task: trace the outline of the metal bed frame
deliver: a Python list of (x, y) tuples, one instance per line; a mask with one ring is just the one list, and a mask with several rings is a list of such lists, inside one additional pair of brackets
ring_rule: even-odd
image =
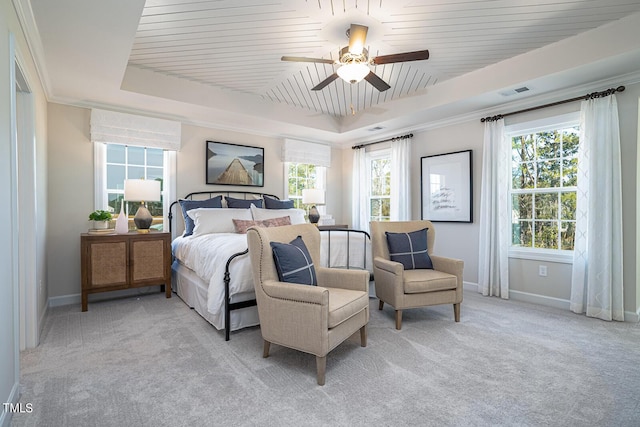
[[(258, 302), (254, 299), (238, 302), (231, 302), (230, 293), (230, 284), (231, 280), (230, 269), (231, 263), (237, 258), (248, 254), (248, 249), (234, 254), (229, 257), (226, 263), (223, 281), (225, 289), (225, 341), (230, 341), (230, 323), (231, 311), (249, 307), (256, 306)], [(197, 191), (188, 194), (180, 200), (198, 200), (213, 197), (220, 195), (231, 197), (241, 196), (244, 200), (250, 200), (258, 196), (261, 198), (265, 196), (271, 197), (279, 200), (279, 197), (271, 194), (265, 193), (241, 191)], [(365, 231), (340, 228), (339, 229), (323, 230), (320, 232), (328, 233), (328, 267), (331, 267), (330, 263), (331, 245), (331, 232), (347, 232), (347, 261), (346, 266), (334, 267), (332, 268), (355, 268), (350, 266), (349, 253), (350, 233), (360, 233), (366, 236), (363, 240), (364, 248), (363, 267), (366, 271), (366, 247), (367, 239), (370, 240), (370, 235)], [(173, 210), (175, 205), (179, 204), (178, 199), (170, 204), (168, 215), (169, 231), (171, 233), (173, 229)]]

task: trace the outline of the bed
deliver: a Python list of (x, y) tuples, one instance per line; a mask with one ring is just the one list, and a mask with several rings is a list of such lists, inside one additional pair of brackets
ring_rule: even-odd
[[(173, 291), (190, 307), (194, 309), (218, 330), (224, 330), (225, 340), (230, 340), (230, 332), (259, 324), (245, 234), (237, 233), (257, 221), (257, 226), (273, 226), (272, 221), (279, 225), (284, 215), (288, 217), (291, 223), (299, 223), (305, 219), (303, 210), (282, 207), (286, 201), (279, 201), (278, 197), (270, 194), (249, 192), (193, 192), (171, 204), (168, 216), (170, 230), (175, 237), (172, 241), (172, 283)], [(334, 268), (352, 268), (365, 269), (372, 272), (370, 237), (365, 231), (346, 229), (322, 230), (321, 265)], [(271, 205), (271, 209), (265, 209), (267, 204)], [(258, 202), (265, 207), (257, 207)]]

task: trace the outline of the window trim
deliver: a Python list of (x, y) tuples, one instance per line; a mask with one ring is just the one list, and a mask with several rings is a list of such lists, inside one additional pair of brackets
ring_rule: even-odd
[[(103, 209), (108, 206), (107, 177), (107, 143), (103, 142), (93, 141), (94, 151), (94, 210)], [(169, 230), (167, 217), (170, 204), (177, 199), (177, 185), (176, 181), (177, 161), (177, 152), (173, 150), (164, 149), (163, 162), (163, 188), (162, 192), (163, 200), (163, 229)], [(114, 143), (113, 144), (125, 145), (127, 144)], [(158, 148), (156, 147), (144, 147), (147, 148)], [(137, 146), (134, 143), (130, 146)], [(119, 212), (114, 213), (119, 215)]]
[[(284, 189), (283, 190), (284, 199), (291, 199), (289, 192), (289, 187), (288, 183), (289, 179), (289, 166), (291, 163), (313, 165), (316, 167), (316, 179), (317, 189), (326, 190), (327, 170), (326, 166), (319, 165), (311, 163), (295, 162), (283, 162), (283, 176), (284, 174), (283, 185)], [(321, 215), (326, 215), (326, 204), (324, 205), (318, 205), (317, 208)], [(300, 197), (294, 196), (294, 200)]]
[[(371, 162), (375, 160), (386, 159), (391, 160), (391, 147), (370, 151), (366, 153), (366, 159), (367, 175), (370, 182), (374, 178), (372, 177)], [(370, 222), (374, 218), (371, 214), (371, 202), (372, 196), (371, 191), (371, 187), (372, 186), (368, 185), (366, 190), (367, 198), (367, 202), (368, 215)], [(389, 196), (376, 196), (377, 199), (388, 199), (391, 204), (391, 194), (393, 191), (393, 187), (390, 182), (389, 191), (390, 192)], [(375, 219), (381, 221), (385, 221), (382, 219)], [(391, 220), (391, 216), (389, 216), (389, 221)]]
[[(555, 130), (566, 127), (572, 127), (580, 124), (580, 111), (573, 112), (546, 118), (523, 122), (505, 126), (505, 143), (511, 144), (512, 137), (526, 133), (534, 133)], [(573, 250), (554, 249), (519, 247), (512, 244), (510, 236), (508, 254), (509, 259), (522, 259), (538, 261), (573, 264)], [(559, 189), (554, 188), (552, 191), (544, 191), (549, 189), (542, 188), (530, 189), (527, 194), (537, 192), (547, 192), (560, 193), (564, 191), (576, 191), (577, 187), (562, 187)], [(514, 191), (509, 183), (509, 197), (508, 206), (509, 212), (511, 212), (512, 200), (512, 194), (523, 193), (519, 190)], [(512, 169), (513, 161), (510, 161), (508, 165), (510, 171), (509, 176), (512, 177)], [(512, 232), (508, 229), (509, 236)]]
[(571, 264), (573, 263), (573, 251), (557, 249), (529, 248), (523, 248), (511, 246), (508, 254), (508, 258), (513, 259), (520, 259), (540, 261), (560, 263)]

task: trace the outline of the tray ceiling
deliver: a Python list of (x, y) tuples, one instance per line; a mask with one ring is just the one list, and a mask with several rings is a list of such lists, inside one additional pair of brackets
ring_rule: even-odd
[[(640, 2), (617, 0), (568, 0), (551, 2), (500, 0), (495, 1), (477, 0), (451, 2), (439, 0), (408, 1), (374, 0), (288, 0), (267, 2), (228, 0), (146, 0), (129, 59), (129, 65), (203, 84), (259, 96), (266, 100), (335, 116), (349, 115), (400, 98), (416, 94), (433, 85), (558, 41), (623, 17), (640, 9)], [(337, 59), (339, 50), (349, 43), (345, 33), (352, 22), (368, 26), (367, 47), (374, 56), (426, 49), (430, 49), (430, 60), (373, 66), (372, 70), (391, 85), (391, 90), (379, 92), (365, 81), (352, 84), (339, 79), (319, 92), (310, 89), (336, 71), (336, 65), (312, 63), (299, 64), (280, 62), (282, 55)]]
[[(639, 74), (640, 66), (640, 0), (332, 0), (55, 0), (13, 0), (49, 101), (67, 104), (138, 113), (221, 129), (342, 144), (363, 141), (459, 117), (483, 114), (505, 104), (521, 106), (540, 97), (564, 96), (554, 91), (582, 90), (580, 85), (589, 85), (619, 76)], [(340, 49), (348, 45), (347, 29), (353, 23), (369, 27), (365, 46), (373, 57), (429, 49), (429, 60), (372, 66), (372, 70), (392, 86), (382, 93), (364, 81), (353, 85), (337, 79), (319, 92), (310, 89), (335, 71), (333, 64), (282, 62), (281, 56), (291, 56), (336, 59)], [(532, 90), (519, 93), (515, 90), (525, 86)]]

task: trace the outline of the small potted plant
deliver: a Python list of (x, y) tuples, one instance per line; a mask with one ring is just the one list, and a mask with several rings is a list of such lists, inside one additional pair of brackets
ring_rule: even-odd
[(89, 220), (94, 221), (94, 229), (107, 229), (109, 225), (109, 221), (111, 221), (113, 217), (109, 211), (103, 210), (96, 210), (89, 215)]

